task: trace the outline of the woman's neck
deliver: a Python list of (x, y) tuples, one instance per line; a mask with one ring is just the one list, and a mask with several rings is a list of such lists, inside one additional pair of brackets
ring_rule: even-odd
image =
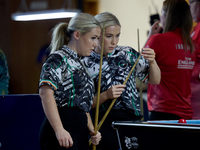
[[(101, 50), (98, 46), (94, 51), (96, 52), (94, 53), (101, 54)], [(105, 54), (105, 52), (104, 51), (105, 58), (106, 57), (108, 59), (107, 55), (109, 54)]]

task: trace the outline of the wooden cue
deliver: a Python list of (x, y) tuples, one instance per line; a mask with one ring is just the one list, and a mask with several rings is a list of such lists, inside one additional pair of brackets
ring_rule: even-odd
[[(107, 116), (115, 102), (117, 98), (113, 99), (113, 100), (106, 112), (100, 122), (97, 127), (97, 131), (100, 129)], [(140, 54), (136, 61), (134, 65), (128, 75), (123, 84), (124, 86), (125, 84), (129, 78), (131, 74), (136, 66), (141, 56)], [(89, 142), (89, 145), (91, 145), (91, 139)]]
[[(113, 100), (106, 112), (100, 122), (97, 128), (97, 130), (99, 130), (106, 118), (111, 109), (115, 102), (117, 98), (113, 99)], [(124, 86), (125, 84), (129, 78), (131, 74), (138, 62), (141, 56), (140, 54), (139, 56), (131, 70), (128, 75), (123, 84)]]
[[(104, 39), (105, 27), (105, 23), (104, 21), (103, 28), (102, 40), (101, 51), (100, 63), (99, 74), (98, 87), (97, 94), (97, 98), (96, 107), (95, 116), (94, 127), (95, 135), (96, 135), (98, 130), (97, 129), (98, 120), (99, 112), (99, 105), (100, 97), (101, 81), (102, 65), (103, 56), (104, 44)], [(93, 144), (93, 150), (96, 150), (96, 145)]]
[[(139, 89), (140, 93), (140, 109), (142, 114), (144, 114), (143, 104), (143, 100), (142, 93), (143, 92), (142, 89), (142, 82), (140, 79), (139, 85), (140, 85)], [(140, 54), (140, 46), (139, 33), (139, 29), (137, 29), (138, 45), (138, 51)], [(140, 120), (144, 120), (144, 116), (143, 118)]]

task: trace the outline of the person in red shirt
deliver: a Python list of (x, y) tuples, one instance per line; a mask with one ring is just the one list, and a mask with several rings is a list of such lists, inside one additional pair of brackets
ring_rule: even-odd
[(191, 106), (191, 93), (190, 80), (195, 63), (195, 51), (194, 46), (192, 40), (190, 36), (190, 32), (192, 29), (192, 24), (193, 24), (189, 6), (185, 0), (164, 0), (161, 12), (161, 24), (163, 29), (163, 33), (159, 34), (161, 27), (158, 26), (159, 22), (156, 22), (151, 28), (149, 34), (149, 38), (145, 46), (154, 49), (156, 54), (156, 58), (157, 63), (160, 68), (161, 72), (161, 80), (160, 84), (156, 85), (148, 85), (148, 109), (151, 113), (150, 114), (150, 120), (171, 120), (183, 118), (186, 119), (191, 119), (193, 115), (193, 110)]
[(191, 88), (192, 92), (191, 103), (194, 113), (193, 114), (193, 119), (200, 119), (200, 0), (189, 0), (190, 5), (190, 9), (191, 13), (193, 19), (197, 24), (194, 28), (192, 33), (191, 36), (195, 43), (197, 47), (196, 53), (197, 51), (196, 63), (192, 74), (191, 83)]

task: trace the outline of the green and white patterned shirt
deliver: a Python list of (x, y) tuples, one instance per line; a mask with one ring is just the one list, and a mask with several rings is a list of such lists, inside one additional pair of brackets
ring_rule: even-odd
[[(126, 46), (117, 46), (114, 50), (113, 52), (108, 55), (108, 60), (104, 55), (102, 65), (101, 86), (101, 90), (99, 91), (103, 92), (110, 88), (112, 86), (119, 84), (123, 84), (123, 83), (128, 75), (140, 54), (137, 51), (130, 47)], [(136, 76), (142, 81), (147, 84), (149, 72), (149, 65), (148, 61), (141, 57), (136, 66), (134, 70), (126, 83), (126, 87), (125, 90), (122, 94), (116, 101), (112, 109), (121, 109), (126, 110), (132, 114), (136, 115), (137, 116), (141, 116), (140, 111), (140, 102), (138, 98), (136, 86)], [(94, 81), (96, 90), (97, 90), (99, 77), (100, 54), (93, 52), (92, 51), (91, 56), (83, 58), (82, 61), (83, 62)], [(112, 101), (113, 100), (107, 100), (107, 101), (103, 103), (100, 107), (99, 111), (105, 111), (109, 106)]]
[(70, 49), (68, 46), (64, 45), (62, 49), (55, 52), (50, 55), (45, 61), (43, 65), (40, 77), (39, 88), (43, 85), (47, 85), (51, 87), (54, 91), (54, 96), (58, 107), (77, 107), (84, 111), (84, 112), (88, 112), (90, 111), (93, 100), (94, 92), (94, 85), (93, 81), (89, 75), (86, 71), (84, 66), (80, 60), (80, 58), (77, 53)]

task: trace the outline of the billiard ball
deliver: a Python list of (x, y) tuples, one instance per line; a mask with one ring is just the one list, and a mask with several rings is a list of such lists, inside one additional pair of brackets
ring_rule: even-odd
[(178, 123), (187, 123), (185, 119), (179, 119)]

